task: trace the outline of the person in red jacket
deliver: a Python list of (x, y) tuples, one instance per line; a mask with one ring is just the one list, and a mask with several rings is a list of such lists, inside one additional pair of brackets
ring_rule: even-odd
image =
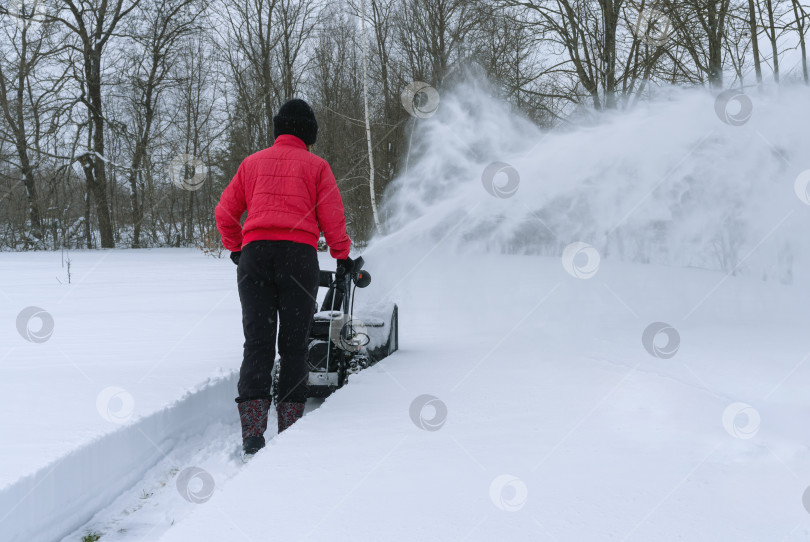
[[(216, 222), (224, 244), (236, 265), (245, 341), (237, 397), (245, 454), (253, 454), (265, 445), (264, 437), (271, 400), (271, 380), (278, 323), (278, 349), (280, 364), (277, 406), (278, 432), (285, 430), (303, 415), (308, 383), (307, 344), (319, 281), (319, 267), (316, 248), (322, 230), (331, 254), (338, 262), (338, 273), (352, 272), (354, 262), (349, 257), (351, 241), (347, 234), (343, 203), (329, 163), (310, 152), (317, 137), (318, 124), (311, 108), (304, 100), (294, 99), (285, 103), (273, 119), (275, 141), (273, 146), (247, 157), (241, 164), (235, 176), (223, 193), (215, 211)], [(248, 214), (243, 226), (240, 222), (245, 210)]]

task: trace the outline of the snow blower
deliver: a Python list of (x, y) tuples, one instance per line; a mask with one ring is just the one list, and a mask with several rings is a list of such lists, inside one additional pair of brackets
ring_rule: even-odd
[[(319, 286), (328, 289), (319, 311), (314, 314), (308, 345), (308, 358), (309, 376), (308, 381), (309, 397), (325, 398), (347, 383), (349, 376), (373, 365), (398, 349), (398, 308), (396, 304), (379, 305), (365, 308), (355, 316), (354, 305), (356, 289), (367, 287), (371, 281), (371, 274), (363, 268), (364, 262), (361, 257), (356, 260), (354, 272), (339, 276), (333, 271), (320, 271)], [(274, 382), (278, 381), (279, 363), (274, 366)], [(274, 401), (276, 388), (274, 385)]]

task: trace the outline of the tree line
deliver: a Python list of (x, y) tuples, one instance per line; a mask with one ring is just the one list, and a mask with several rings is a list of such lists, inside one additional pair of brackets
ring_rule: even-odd
[[(629, 108), (665, 84), (744, 89), (791, 79), (809, 85), (806, 44), (810, 7), (796, 0), (279, 0), (11, 0), (0, 9), (0, 250), (174, 246), (219, 246), (212, 209), (243, 158), (273, 144), (272, 117), (284, 100), (302, 96), (314, 106), (321, 129), (315, 151), (330, 162), (342, 191), (352, 238), (362, 243), (382, 227), (372, 212), (401, 168), (411, 129), (432, 113), (436, 96), (470, 71), (489, 79), (501, 99), (537, 124), (551, 129), (576, 110), (598, 111)], [(792, 50), (800, 61), (797, 69), (786, 72), (779, 62)]]

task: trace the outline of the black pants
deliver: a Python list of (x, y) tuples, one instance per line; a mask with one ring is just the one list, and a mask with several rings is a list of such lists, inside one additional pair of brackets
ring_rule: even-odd
[(275, 346), (278, 322), (278, 350), (281, 362), (278, 390), (278, 402), (305, 402), (307, 397), (307, 383), (309, 371), (307, 363), (308, 338), (313, 315), (316, 307), (316, 296), (318, 288), (319, 268), (316, 249), (309, 245), (287, 241), (254, 241), (243, 247), (237, 271), (239, 296), (241, 301), (245, 341), (243, 359), (238, 386), (238, 402), (261, 398), (271, 399), (272, 370), (275, 358)]

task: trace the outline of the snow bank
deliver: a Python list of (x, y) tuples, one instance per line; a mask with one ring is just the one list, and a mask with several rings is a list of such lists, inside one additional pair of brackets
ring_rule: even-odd
[(163, 409), (87, 444), (0, 491), (0, 510), (5, 512), (0, 519), (0, 530), (4, 541), (49, 542), (82, 525), (100, 509), (143, 477), (148, 470), (166, 455), (175, 444), (185, 436), (203, 432), (205, 428), (219, 421), (233, 420), (235, 411), (233, 399), (238, 373), (235, 372), (209, 382)]

